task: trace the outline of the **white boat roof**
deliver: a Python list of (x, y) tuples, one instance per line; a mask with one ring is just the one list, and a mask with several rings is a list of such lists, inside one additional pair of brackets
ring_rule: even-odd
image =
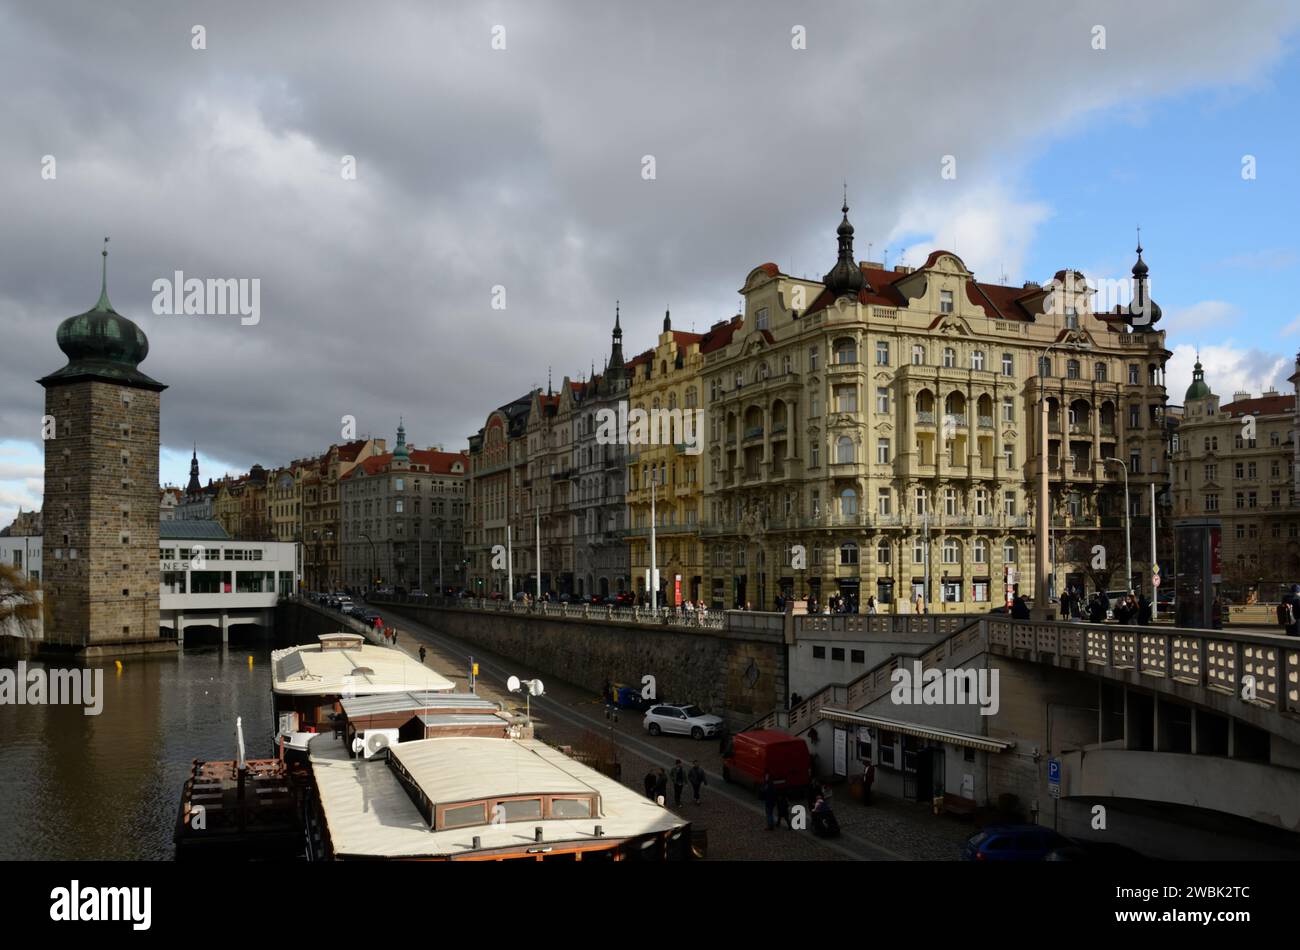
[(405, 693), (424, 690), (442, 693), (453, 691), (455, 684), (398, 648), (364, 643), (344, 649), (338, 646), (342, 641), (335, 635), (324, 635), (319, 643), (272, 651), (273, 692), (286, 695), (312, 695)]
[[(337, 857), (453, 857), (474, 854), (472, 838), (480, 837), (480, 852), (503, 848), (545, 846), (596, 840), (595, 825), (601, 825), (604, 838), (623, 839), (684, 828), (686, 821), (610, 778), (566, 756), (538, 740), (462, 737), (435, 738), (395, 744), (389, 749), (429, 798), (436, 802), (475, 800), (525, 793), (599, 792), (601, 816), (581, 819), (541, 819), (469, 826), (439, 831), (432, 831), (385, 760), (352, 759), (341, 741), (323, 732), (310, 743), (311, 763), (325, 821)], [(543, 844), (534, 843), (534, 828), (543, 828)]]
[(474, 694), (460, 693), (435, 693), (427, 691), (409, 693), (351, 697), (340, 701), (344, 714), (349, 718), (409, 711), (413, 714), (427, 710), (436, 711), (448, 709), (482, 710), (487, 713), (500, 710), (500, 703)]

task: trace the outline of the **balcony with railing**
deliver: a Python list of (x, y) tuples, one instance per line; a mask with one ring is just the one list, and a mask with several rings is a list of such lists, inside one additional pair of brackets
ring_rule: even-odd
[(985, 428), (990, 429), (994, 428), (994, 420), (992, 415), (979, 415), (977, 418), (977, 423), (979, 428)]
[(935, 425), (935, 413), (932, 411), (918, 410), (916, 413), (916, 423), (920, 425)]
[(944, 428), (967, 428), (967, 415), (963, 413), (945, 413), (943, 421)]
[(762, 438), (764, 431), (763, 426), (759, 425), (746, 429), (743, 436), (743, 441), (748, 442)]

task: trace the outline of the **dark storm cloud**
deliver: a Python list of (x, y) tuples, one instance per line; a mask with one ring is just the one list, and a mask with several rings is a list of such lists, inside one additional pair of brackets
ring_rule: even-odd
[[(391, 437), (401, 413), (415, 442), (460, 447), (490, 409), (547, 377), (582, 376), (606, 356), (615, 297), (622, 299), (628, 353), (650, 346), (667, 305), (677, 327), (702, 329), (734, 312), (746, 272), (766, 259), (817, 276), (833, 263), (840, 180), (849, 179), (861, 254), (904, 225), (908, 207), (940, 201), (939, 156), (960, 156), (959, 194), (1014, 204), (1019, 197), (1001, 187), (1042, 143), (1097, 107), (1246, 76), (1274, 56), (1293, 15), (1262, 3), (1223, 19), (1215, 4), (1087, 4), (1045, 17), (1042, 4), (547, 4), (507, 4), (8, 4), (0, 5), (0, 209), (0, 304), (6, 335), (0, 363), (0, 435), (27, 440), (37, 433), (43, 393), (33, 380), (63, 364), (53, 338), (58, 320), (91, 306), (98, 294), (100, 237), (112, 234), (109, 293), (117, 309), (143, 325), (152, 345), (144, 370), (164, 382), (162, 440), (244, 464), (279, 464), (339, 440), (339, 416), (355, 415), (361, 431)], [(151, 283), (178, 269), (190, 277), (260, 278), (261, 322), (248, 327), (232, 316), (153, 316)], [(1009, 260), (1003, 236), (992, 228), (963, 257)], [(1108, 27), (1108, 51), (1090, 50), (1092, 25)], [(358, 180), (340, 178), (342, 155), (356, 156)], [(791, 50), (793, 25), (807, 27), (808, 50)], [(506, 287), (508, 310), (490, 309), (492, 286)], [(56, 156), (58, 179), (42, 181), (40, 159)], [(657, 181), (641, 180), (641, 157), (656, 157)], [(207, 50), (191, 49), (192, 25), (206, 27)], [(506, 27), (507, 50), (490, 48), (493, 25)]]

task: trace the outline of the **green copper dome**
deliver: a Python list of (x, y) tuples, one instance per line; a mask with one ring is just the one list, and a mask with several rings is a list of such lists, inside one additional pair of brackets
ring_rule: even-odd
[(148, 355), (149, 345), (145, 333), (132, 321), (116, 312), (108, 299), (106, 291), (106, 264), (107, 252), (105, 248), (104, 276), (99, 299), (92, 309), (62, 321), (56, 332), (57, 345), (68, 358), (67, 365), (39, 381), (44, 385), (89, 378), (160, 390), (167, 388), (139, 371), (137, 367)]
[(1197, 399), (1201, 399), (1211, 395), (1210, 389), (1204, 380), (1204, 374), (1202, 366), (1198, 358), (1194, 366), (1193, 381), (1186, 391), (1185, 398), (1185, 402)]

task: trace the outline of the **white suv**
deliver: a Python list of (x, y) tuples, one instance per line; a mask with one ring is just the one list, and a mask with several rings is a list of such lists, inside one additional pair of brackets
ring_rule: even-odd
[(665, 733), (689, 735), (696, 740), (716, 735), (722, 729), (723, 721), (720, 717), (703, 713), (698, 707), (688, 704), (659, 704), (651, 706), (646, 712), (643, 721), (643, 726), (653, 737)]

